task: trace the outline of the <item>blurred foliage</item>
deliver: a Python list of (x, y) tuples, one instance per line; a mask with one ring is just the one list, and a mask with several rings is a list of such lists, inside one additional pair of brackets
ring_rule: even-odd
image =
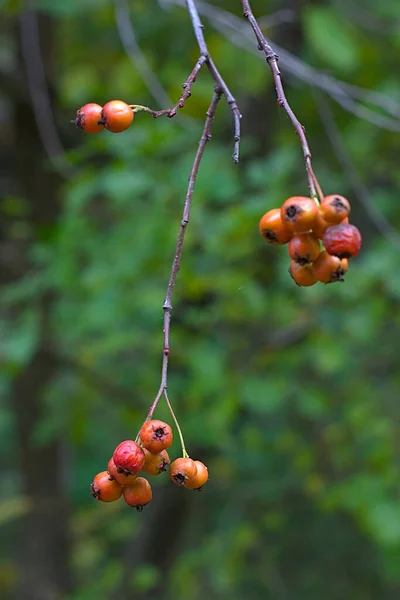
[[(56, 20), (56, 122), (76, 171), (64, 184), (62, 209), (56, 224), (46, 231), (35, 231), (29, 247), (31, 270), (2, 289), (2, 347), (0, 434), (3, 451), (14, 451), (17, 443), (12, 406), (7, 402), (7, 391), (36, 348), (40, 326), (38, 296), (47, 290), (55, 294), (49, 319), (63, 366), (43, 394), (47, 417), (34, 424), (36, 445), (59, 435), (67, 444), (66, 493), (71, 503), (69, 529), (73, 542), (71, 567), (76, 587), (67, 600), (108, 599), (129, 570), (123, 597), (138, 598), (162, 582), (163, 599), (314, 599), (390, 600), (400, 591), (399, 397), (400, 273), (397, 249), (377, 232), (336, 160), (310, 88), (283, 73), (289, 100), (307, 131), (314, 158), (314, 168), (326, 193), (341, 193), (352, 199), (354, 223), (364, 232), (364, 248), (343, 285), (298, 289), (287, 275), (287, 249), (266, 247), (257, 231), (259, 216), (291, 195), (307, 193), (307, 186), (300, 146), (289, 122), (276, 106), (270, 73), (260, 60), (233, 46), (207, 23), (206, 32), (210, 49), (244, 113), (241, 165), (233, 166), (231, 114), (222, 101), (215, 122), (212, 143), (207, 147), (196, 186), (191, 217), (173, 303), (169, 391), (191, 451), (208, 462), (212, 479), (201, 495), (190, 495), (190, 506), (166, 574), (155, 561), (132, 565), (120, 548), (147, 535), (141, 516), (123, 507), (92, 503), (87, 486), (120, 440), (134, 436), (159, 386), (162, 339), (162, 304), (176, 240), (188, 176), (212, 90), (212, 82), (204, 68), (183, 111), (170, 121), (139, 114), (130, 130), (118, 136), (105, 132), (92, 138), (65, 125), (80, 105), (117, 98), (159, 108), (120, 45), (112, 2), (90, 0), (36, 1), (35, 6)], [(396, 74), (400, 58), (398, 1), (333, 0), (328, 3), (253, 0), (254, 11), (261, 16), (286, 7), (294, 11), (294, 22), (275, 26), (269, 36), (308, 62), (340, 79), (386, 93), (400, 102), (400, 84)], [(174, 5), (163, 10), (155, 0), (130, 2), (132, 19), (142, 51), (173, 100), (199, 56), (185, 10)], [(380, 129), (345, 112), (329, 100), (343, 139), (375, 205), (399, 228), (399, 135)], [(16, 574), (11, 559), (18, 518), (30, 505), (21, 495), (20, 472), (9, 460), (4, 473), (1, 521), (8, 550), (0, 567), (0, 581), (11, 595)], [(5, 193), (1, 211), (11, 211), (29, 231), (24, 198)], [(16, 2), (2, 2), (3, 15), (11, 19), (20, 10)], [(210, 3), (241, 15), (240, 4), (221, 0)], [(12, 60), (13, 41), (5, 37), (2, 42)], [(167, 479), (155, 482), (155, 494), (162, 494)], [(160, 530), (159, 543), (169, 553), (169, 542)], [(176, 489), (177, 511), (183, 490)], [(159, 417), (169, 418), (163, 406)]]

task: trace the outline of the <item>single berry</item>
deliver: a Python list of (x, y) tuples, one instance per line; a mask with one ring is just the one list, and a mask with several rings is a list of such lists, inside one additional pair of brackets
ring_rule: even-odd
[(104, 502), (112, 502), (117, 500), (121, 497), (123, 490), (122, 486), (113, 479), (111, 479), (109, 474), (106, 470), (97, 474), (94, 479), (91, 485), (92, 495), (97, 500)]
[(320, 245), (319, 241), (315, 235), (311, 233), (302, 233), (298, 234), (295, 234), (290, 241), (288, 247), (289, 256), (295, 261), (302, 265), (312, 262), (318, 258), (320, 251)]
[(318, 280), (323, 283), (327, 284), (335, 282), (344, 282), (344, 276), (348, 270), (348, 259), (341, 259), (328, 253), (327, 251), (323, 251), (313, 265), (315, 274)]
[(281, 216), (284, 223), (289, 230), (296, 233), (306, 232), (312, 229), (318, 217), (318, 207), (315, 201), (308, 197), (296, 196), (286, 200), (281, 207)]
[(145, 459), (144, 453), (141, 447), (136, 442), (129, 440), (127, 440), (120, 443), (115, 450), (113, 455), (113, 459), (116, 467), (122, 471), (125, 475), (136, 474), (142, 469)]
[(127, 504), (132, 507), (135, 507), (139, 512), (143, 510), (143, 507), (149, 503), (152, 499), (152, 489), (150, 484), (146, 479), (142, 477), (138, 477), (133, 484), (128, 486), (124, 487), (123, 492), (124, 499)]
[(105, 127), (108, 131), (115, 133), (119, 133), (127, 129), (132, 124), (134, 117), (134, 113), (131, 107), (123, 101), (117, 100), (113, 100), (105, 104), (102, 110), (100, 119), (99, 120)]
[(196, 466), (197, 468), (197, 472), (194, 478), (189, 479), (185, 484), (185, 487), (189, 489), (201, 490), (208, 480), (209, 476), (208, 472), (208, 468), (200, 461), (195, 461)]
[(163, 450), (158, 454), (153, 454), (146, 449), (144, 449), (145, 457), (145, 462), (142, 470), (147, 474), (155, 476), (166, 470), (170, 463), (170, 459), (167, 451)]
[(76, 119), (72, 122), (87, 133), (92, 134), (100, 132), (104, 129), (104, 125), (98, 123), (101, 118), (102, 108), (100, 105), (94, 103), (90, 103), (85, 105), (77, 111), (76, 115)]
[(172, 428), (166, 423), (159, 420), (151, 420), (144, 423), (139, 433), (141, 443), (143, 447), (153, 454), (157, 454), (171, 445), (173, 439)]
[(111, 458), (108, 463), (107, 469), (110, 476), (114, 479), (121, 485), (128, 485), (132, 484), (135, 480), (139, 474), (130, 474), (126, 475), (122, 469), (118, 469), (115, 464), (113, 458)]
[(349, 201), (345, 197), (338, 195), (331, 195), (324, 197), (320, 207), (320, 214), (323, 219), (330, 224), (338, 224), (342, 222), (350, 213), (351, 207)]
[(353, 224), (341, 224), (332, 226), (326, 229), (323, 238), (323, 244), (326, 250), (331, 254), (341, 258), (351, 258), (356, 256), (360, 250), (362, 242), (362, 238), (360, 232)]
[(178, 458), (171, 463), (170, 470), (170, 476), (173, 482), (177, 485), (181, 486), (185, 486), (187, 482), (195, 477), (197, 473), (197, 466), (195, 462), (190, 458)]
[(314, 285), (317, 281), (317, 279), (314, 271), (313, 264), (308, 264), (302, 265), (295, 261), (292, 261), (289, 268), (289, 273), (297, 285), (303, 287), (308, 287)]
[(287, 243), (292, 238), (292, 233), (285, 225), (282, 220), (280, 209), (276, 208), (271, 210), (264, 214), (260, 221), (259, 226), (260, 233), (266, 241), (274, 245), (282, 245)]

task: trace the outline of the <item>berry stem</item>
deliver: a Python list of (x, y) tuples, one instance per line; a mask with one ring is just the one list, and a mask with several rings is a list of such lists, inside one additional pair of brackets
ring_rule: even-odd
[(319, 194), (321, 190), (312, 168), (311, 159), (312, 157), (306, 136), (304, 127), (297, 118), (289, 104), (284, 91), (281, 78), (281, 73), (278, 64), (278, 56), (264, 36), (260, 27), (251, 9), (249, 0), (242, 0), (243, 16), (248, 19), (253, 30), (258, 43), (259, 49), (264, 51), (268, 65), (271, 71), (275, 86), (277, 95), (278, 105), (284, 109), (288, 116), (300, 140), (305, 162), (307, 177), (311, 196), (317, 203), (317, 189)]
[(189, 456), (187, 452), (185, 447), (183, 435), (177, 419), (173, 410), (170, 402), (168, 397), (166, 389), (164, 391), (164, 395), (166, 402), (171, 414), (175, 424), (178, 431), (182, 449), (182, 454), (184, 458), (189, 458)]

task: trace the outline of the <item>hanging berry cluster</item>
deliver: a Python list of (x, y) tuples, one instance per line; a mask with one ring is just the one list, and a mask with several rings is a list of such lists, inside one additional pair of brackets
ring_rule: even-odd
[(107, 471), (98, 473), (91, 484), (92, 496), (98, 500), (105, 502), (112, 502), (118, 500), (122, 495), (127, 505), (135, 508), (139, 511), (152, 500), (152, 489), (148, 480), (138, 475), (142, 472), (152, 476), (156, 476), (169, 469), (170, 478), (176, 485), (194, 490), (201, 490), (208, 480), (208, 469), (202, 462), (192, 460), (183, 448), (184, 457), (174, 460), (171, 465), (167, 450), (173, 441), (173, 435), (171, 427), (165, 422), (158, 420), (148, 420), (143, 424), (136, 441), (128, 440), (121, 442), (117, 447), (108, 463)]
[(292, 260), (289, 269), (289, 273), (297, 285), (307, 287), (319, 282), (326, 284), (344, 280), (344, 276), (348, 269), (348, 259), (356, 256), (360, 251), (362, 240), (360, 232), (355, 226), (350, 224), (348, 217), (351, 208), (348, 200), (341, 195), (330, 195), (323, 198), (320, 205), (314, 200), (307, 197), (297, 196), (291, 197), (284, 202), (280, 208), (273, 209), (264, 214), (259, 223), (260, 233), (266, 241), (274, 245), (281, 245), (288, 244), (289, 255)]

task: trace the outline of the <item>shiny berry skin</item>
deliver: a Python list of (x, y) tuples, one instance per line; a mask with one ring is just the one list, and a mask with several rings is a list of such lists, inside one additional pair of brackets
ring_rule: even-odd
[(341, 224), (332, 226), (326, 229), (323, 238), (323, 244), (326, 250), (331, 254), (341, 258), (351, 258), (356, 256), (360, 250), (362, 242), (362, 238), (360, 232), (353, 224)]
[(281, 216), (284, 223), (289, 230), (296, 233), (306, 232), (312, 229), (317, 219), (319, 210), (315, 201), (308, 197), (296, 196), (286, 200), (281, 207)]
[(98, 124), (98, 122), (101, 118), (102, 107), (95, 103), (90, 103), (85, 105), (77, 111), (76, 118), (73, 122), (81, 129), (87, 133), (92, 134), (100, 132), (104, 129), (104, 124)]
[(302, 265), (295, 261), (292, 261), (289, 268), (289, 273), (297, 285), (303, 287), (308, 287), (313, 285), (318, 282), (314, 271), (313, 264), (308, 264)]
[(181, 486), (186, 486), (187, 482), (195, 477), (197, 473), (197, 466), (195, 462), (190, 458), (179, 458), (171, 463), (170, 470), (170, 476), (172, 480), (176, 485)]
[(320, 253), (320, 245), (319, 241), (315, 235), (311, 233), (302, 233), (298, 234), (295, 234), (290, 241), (288, 247), (289, 256), (296, 262), (302, 265), (312, 262), (317, 259)]
[(271, 210), (264, 214), (259, 223), (259, 230), (264, 239), (271, 244), (276, 245), (282, 245), (287, 243), (291, 238), (293, 234), (285, 225), (282, 220), (280, 209), (276, 208)]
[(338, 195), (329, 195), (324, 198), (320, 206), (320, 214), (323, 219), (330, 224), (338, 224), (342, 222), (350, 213), (351, 207), (349, 201), (345, 197)]
[(127, 504), (132, 507), (136, 508), (139, 512), (143, 510), (143, 507), (149, 503), (152, 499), (152, 489), (150, 484), (146, 479), (142, 477), (138, 477), (133, 484), (128, 486), (124, 487), (123, 492), (124, 499)]
[(348, 259), (341, 259), (328, 253), (327, 251), (322, 251), (318, 259), (313, 264), (315, 274), (318, 280), (319, 281), (326, 284), (337, 282), (344, 282), (344, 276), (348, 270)]
[(144, 423), (139, 433), (141, 443), (143, 447), (153, 454), (157, 454), (171, 445), (173, 439), (172, 428), (166, 423), (159, 420), (151, 420)]
[(120, 443), (115, 450), (112, 457), (117, 468), (121, 470), (125, 475), (136, 474), (142, 469), (145, 459), (144, 453), (141, 447), (135, 442), (131, 440), (127, 440)]
[(112, 502), (117, 500), (121, 497), (123, 490), (122, 486), (113, 479), (111, 479), (109, 474), (106, 470), (97, 474), (94, 479), (91, 485), (92, 495), (97, 500), (104, 502)]
[(113, 100), (105, 104), (101, 113), (101, 121), (104, 125), (106, 129), (113, 133), (119, 133), (127, 129), (132, 124), (134, 117), (133, 111), (128, 104), (119, 100)]
[(155, 476), (160, 474), (161, 472), (166, 471), (170, 463), (170, 459), (168, 454), (166, 450), (162, 450), (159, 454), (154, 454), (150, 453), (146, 448), (145, 451), (145, 462), (142, 470), (147, 474)]
[(117, 468), (114, 462), (113, 458), (111, 458), (108, 463), (107, 469), (110, 476), (114, 479), (121, 485), (128, 485), (132, 484), (135, 480), (139, 474), (130, 474), (126, 475), (122, 470)]
[(185, 484), (185, 488), (196, 490), (201, 490), (208, 480), (209, 476), (208, 472), (208, 468), (200, 461), (195, 461), (195, 462), (197, 468), (197, 472), (194, 478), (189, 479)]

